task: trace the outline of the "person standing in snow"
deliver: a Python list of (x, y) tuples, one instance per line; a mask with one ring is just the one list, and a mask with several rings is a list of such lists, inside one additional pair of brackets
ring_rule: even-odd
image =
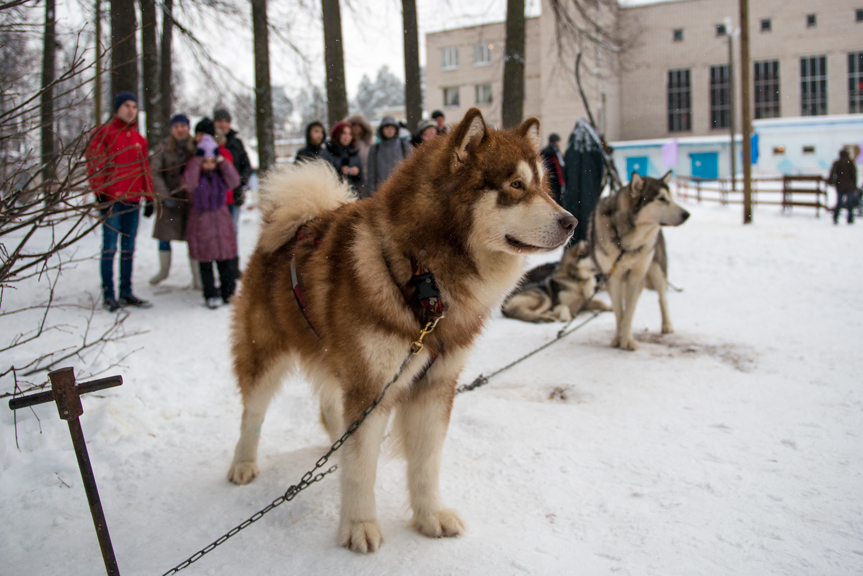
[(301, 161), (315, 159), (319, 157), (322, 149), (325, 138), (325, 127), (320, 121), (313, 121), (307, 126), (305, 131), (306, 137), (306, 146), (298, 151), (295, 158), (295, 164)]
[[(183, 114), (177, 114), (171, 118), (171, 133), (162, 143), (159, 150), (154, 156), (151, 164), (155, 197), (155, 209), (156, 219), (152, 236), (159, 241), (159, 272), (149, 279), (150, 284), (157, 285), (168, 277), (171, 264), (171, 241), (185, 241), (186, 225), (188, 217), (189, 205), (186, 192), (181, 185), (181, 176), (186, 165), (195, 152), (195, 143), (190, 134), (190, 123), (188, 117)], [(196, 274), (197, 263), (190, 260), (194, 278)]]
[(422, 143), (430, 140), (434, 138), (438, 135), (438, 131), (437, 124), (433, 121), (429, 119), (425, 119), (420, 122), (417, 130), (411, 138), (410, 141), (414, 148), (419, 147)]
[(398, 137), (399, 126), (393, 117), (385, 116), (382, 120), (378, 130), (379, 142), (373, 145), (369, 153), (368, 164), (368, 170), (366, 174), (364, 190), (360, 194), (360, 198), (371, 197), (389, 176), (393, 169), (410, 154), (412, 150), (409, 144)]
[[(232, 163), (221, 156), (216, 141), (208, 134), (203, 136), (197, 148), (195, 157), (190, 160), (182, 176), (182, 182), (190, 197), (192, 204), (187, 227), (187, 240), (191, 256), (199, 262), (204, 298), (208, 308), (214, 309), (219, 306), (219, 294), (223, 303), (228, 304), (235, 291), (236, 275), (233, 262), (237, 249), (237, 243), (232, 221), (226, 202), (228, 191), (239, 186), (240, 178)], [(221, 289), (216, 290), (213, 269), (213, 261), (217, 265)]]
[[(224, 135), (225, 139), (224, 147), (229, 151), (232, 157), (232, 162), (240, 178), (240, 185), (233, 189), (228, 203), (235, 229), (235, 233), (238, 239), (240, 208), (245, 200), (245, 195), (252, 172), (252, 167), (243, 143), (231, 126), (232, 118), (228, 110), (222, 108), (214, 111), (214, 122), (217, 133)], [(236, 273), (239, 278), (239, 254), (236, 255), (234, 263)]]
[(442, 135), (446, 134), (450, 130), (446, 124), (446, 119), (444, 113), (440, 110), (436, 110), (431, 113), (431, 118), (435, 123), (438, 135)]
[[(113, 102), (114, 118), (95, 130), (87, 147), (86, 154), (90, 185), (100, 204), (103, 237), (101, 257), (101, 272), (103, 307), (111, 313), (125, 306), (148, 308), (152, 304), (135, 296), (132, 291), (133, 258), (140, 213), (141, 197), (153, 198), (153, 186), (148, 158), (148, 144), (137, 129), (138, 99), (132, 92), (121, 92), (116, 95)], [(119, 237), (120, 243), (120, 282), (118, 299), (114, 290), (113, 265)], [(152, 205), (145, 211), (145, 216), (152, 215)]]
[(847, 223), (854, 224), (854, 210), (856, 202), (857, 174), (856, 166), (848, 151), (843, 149), (839, 154), (839, 158), (833, 163), (828, 180), (829, 184), (835, 187), (837, 194), (837, 203), (833, 211), (833, 220), (834, 224), (838, 224), (839, 215), (842, 208), (846, 208), (848, 212)]
[(359, 157), (361, 162), (361, 170), (364, 175), (368, 173), (368, 157), (373, 141), (374, 132), (368, 121), (361, 115), (357, 114), (350, 117), (346, 120), (350, 125), (353, 138), (353, 146), (357, 148)]
[(320, 157), (332, 165), (343, 180), (349, 183), (354, 191), (358, 193), (362, 188), (364, 181), (364, 175), (358, 150), (354, 145), (354, 139), (350, 125), (346, 120), (336, 124), (331, 131), (330, 140), (321, 152)]
[(552, 198), (559, 204), (561, 203), (562, 193), (564, 186), (564, 181), (563, 171), (565, 164), (562, 153), (559, 148), (560, 137), (557, 133), (552, 133), (549, 138), (549, 145), (541, 151), (541, 155), (544, 161), (545, 167), (549, 176), (549, 182), (552, 194)]

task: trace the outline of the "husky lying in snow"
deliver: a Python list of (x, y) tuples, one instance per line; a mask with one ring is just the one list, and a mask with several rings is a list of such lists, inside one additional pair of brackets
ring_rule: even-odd
[(670, 171), (659, 180), (633, 173), (629, 184), (614, 194), (601, 200), (592, 214), (588, 234), (590, 256), (606, 283), (616, 320), (616, 335), (610, 345), (626, 350), (635, 350), (639, 347), (632, 337), (632, 322), (637, 303), (644, 286), (658, 291), (662, 322), (662, 333), (673, 333), (666, 300), (667, 280), (667, 254), (660, 226), (677, 226), (686, 221), (690, 214), (675, 202), (667, 188), (672, 175)]
[(338, 542), (352, 550), (371, 553), (381, 545), (382, 537), (375, 506), (375, 477), (380, 446), (390, 414), (395, 413), (393, 431), (405, 451), (413, 523), (418, 531), (430, 537), (455, 536), (464, 530), (459, 514), (445, 506), (438, 486), (441, 455), (460, 372), (484, 322), (521, 277), (526, 255), (556, 250), (569, 240), (577, 220), (551, 199), (540, 153), (539, 121), (532, 117), (510, 132), (488, 128), (478, 110), (472, 108), (450, 133), (423, 144), (401, 164), (373, 197), (358, 202), (326, 163), (312, 162), (274, 172), (262, 182), (262, 227), (256, 248), (246, 267), (233, 312), (232, 356), (243, 404), (242, 428), (227, 478), (237, 484), (248, 484), (258, 475), (257, 452), (261, 428), (270, 401), (288, 373), (301, 370), (320, 394), (322, 420), (333, 441), (340, 438), (349, 424), (358, 420), (396, 373), (425, 324), (426, 311), (418, 300), (420, 270), (432, 274), (446, 313), (378, 405), (340, 450), (342, 497)]

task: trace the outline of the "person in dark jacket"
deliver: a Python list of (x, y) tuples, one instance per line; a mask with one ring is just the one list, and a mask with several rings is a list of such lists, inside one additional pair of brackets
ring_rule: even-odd
[(443, 135), (449, 132), (449, 128), (446, 124), (446, 119), (444, 113), (440, 110), (436, 110), (431, 113), (431, 118), (435, 123), (436, 125), (437, 135)]
[(561, 205), (581, 222), (586, 224), (577, 227), (569, 242), (570, 246), (587, 238), (587, 225), (602, 193), (604, 174), (604, 162), (602, 140), (585, 119), (579, 119), (570, 136), (565, 155), (564, 180), (566, 184), (562, 191)]
[(565, 165), (562, 153), (559, 148), (560, 137), (557, 133), (552, 133), (549, 138), (549, 145), (540, 152), (543, 159), (549, 178), (549, 182), (553, 199), (559, 204), (562, 202), (562, 193), (565, 181), (563, 172)]
[(410, 139), (410, 142), (415, 148), (419, 146), (424, 142), (428, 141), (434, 138), (439, 134), (437, 126), (435, 122), (429, 119), (425, 119), (420, 122), (417, 130)]
[[(159, 241), (159, 253), (160, 271), (148, 281), (153, 285), (159, 284), (168, 277), (171, 264), (171, 241), (185, 241), (186, 228), (189, 206), (185, 190), (182, 188), (180, 180), (186, 164), (195, 153), (195, 141), (190, 135), (190, 123), (188, 117), (183, 114), (177, 114), (171, 118), (171, 133), (161, 144), (159, 150), (152, 158), (151, 167), (155, 195), (156, 219), (152, 236)], [(193, 273), (193, 281), (199, 284), (198, 267), (196, 262), (190, 261)]]
[(385, 116), (382, 120), (378, 130), (379, 142), (373, 145), (370, 150), (368, 160), (368, 170), (365, 180), (365, 186), (359, 198), (370, 197), (378, 189), (389, 176), (393, 169), (411, 153), (412, 149), (409, 144), (398, 137), (399, 126), (393, 117)]
[[(214, 111), (214, 123), (216, 131), (224, 135), (225, 139), (224, 147), (229, 151), (232, 158), (232, 162), (240, 178), (240, 184), (232, 190), (232, 194), (229, 193), (228, 206), (234, 225), (235, 233), (238, 239), (240, 208), (245, 200), (245, 195), (252, 172), (252, 168), (249, 158), (242, 141), (231, 127), (232, 118), (228, 110), (222, 108)], [(239, 264), (239, 253), (233, 261), (237, 277), (240, 277)]]
[(346, 121), (341, 121), (332, 128), (330, 138), (321, 152), (320, 157), (332, 165), (343, 180), (349, 183), (354, 191), (358, 192), (362, 187), (364, 182), (364, 176), (361, 165), (361, 161), (358, 150), (353, 144), (354, 139), (351, 129), (351, 125)]
[(856, 202), (857, 176), (857, 172), (855, 162), (851, 159), (848, 151), (843, 149), (839, 154), (839, 158), (833, 163), (829, 177), (828, 182), (835, 187), (837, 194), (837, 203), (833, 213), (833, 218), (834, 224), (838, 224), (838, 220), (840, 211), (843, 207), (847, 209), (848, 213), (847, 224), (854, 224), (854, 210)]
[(305, 134), (306, 146), (298, 151), (295, 158), (295, 163), (305, 160), (312, 160), (320, 157), (325, 138), (325, 126), (319, 121), (312, 121), (306, 128)]

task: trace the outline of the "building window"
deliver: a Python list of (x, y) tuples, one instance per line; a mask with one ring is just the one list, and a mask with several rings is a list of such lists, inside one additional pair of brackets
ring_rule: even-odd
[(784, 155), (786, 150), (784, 146), (773, 147), (773, 154), (776, 155)]
[(690, 69), (668, 70), (668, 81), (667, 85), (668, 95), (668, 130), (672, 132), (691, 130), (691, 104)]
[(491, 104), (492, 100), (492, 91), (491, 84), (485, 83), (487, 84), (479, 84), (475, 86), (475, 101), (476, 105), (486, 105)]
[(716, 30), (716, 36), (718, 37), (725, 36), (726, 34), (726, 29), (725, 24), (717, 24), (715, 28)]
[(801, 58), (801, 116), (815, 116), (827, 114), (827, 81), (826, 56), (817, 56)]
[(807, 146), (803, 146), (802, 149), (802, 153), (805, 154), (815, 154), (816, 148), (815, 150), (815, 146), (811, 145)]
[(491, 51), (493, 44), (479, 43), (474, 45), (474, 51), (473, 62), (474, 66), (483, 66), (491, 64)]
[(848, 53), (848, 83), (849, 89), (848, 93), (849, 99), (849, 113), (863, 113), (863, 52)]
[(443, 103), (444, 107), (459, 107), (459, 87), (448, 87), (443, 89)]
[(806, 16), (806, 21), (807, 27), (815, 27), (817, 24), (817, 16), (814, 14), (810, 14)]
[(771, 19), (762, 19), (760, 22), (760, 31), (763, 32), (770, 32), (772, 29), (772, 24)]
[(775, 118), (780, 116), (780, 99), (779, 66), (779, 60), (754, 62), (754, 115), (755, 119), (768, 118)]
[(457, 47), (449, 47), (441, 50), (441, 68), (444, 70), (458, 69), (458, 51)]
[(720, 128), (728, 128), (730, 124), (730, 91), (728, 69), (728, 65), (710, 66), (710, 109), (711, 127), (715, 129)]
[(674, 42), (678, 42), (683, 40), (683, 29), (674, 29), (673, 32), (673, 40)]
[(863, 21), (863, 9), (856, 9), (855, 12), (855, 18), (857, 22), (859, 22)]

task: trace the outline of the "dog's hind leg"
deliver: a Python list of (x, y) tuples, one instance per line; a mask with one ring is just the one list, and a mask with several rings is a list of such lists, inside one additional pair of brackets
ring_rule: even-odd
[(670, 334), (674, 332), (668, 309), (667, 294), (667, 280), (658, 263), (652, 262), (648, 270), (647, 278), (650, 287), (657, 291), (662, 320), (662, 326), (661, 330), (663, 334)]
[(260, 473), (257, 464), (257, 453), (260, 437), (261, 429), (267, 409), (273, 397), (280, 387), (283, 377), (290, 367), (290, 363), (284, 359), (273, 364), (261, 377), (254, 379), (248, 376), (240, 375), (240, 385), (243, 402), (243, 411), (240, 438), (236, 446), (233, 461), (228, 473), (228, 478), (232, 483), (240, 485), (248, 484)]
[(447, 430), (455, 394), (454, 382), (449, 383), (438, 375), (437, 382), (426, 378), (415, 384), (410, 397), (398, 407), (394, 426), (407, 460), (408, 485), (413, 516), (413, 525), (421, 533), (430, 537), (447, 537), (459, 535), (465, 528), (457, 512), (446, 507), (440, 494), (439, 479), (443, 445)]

